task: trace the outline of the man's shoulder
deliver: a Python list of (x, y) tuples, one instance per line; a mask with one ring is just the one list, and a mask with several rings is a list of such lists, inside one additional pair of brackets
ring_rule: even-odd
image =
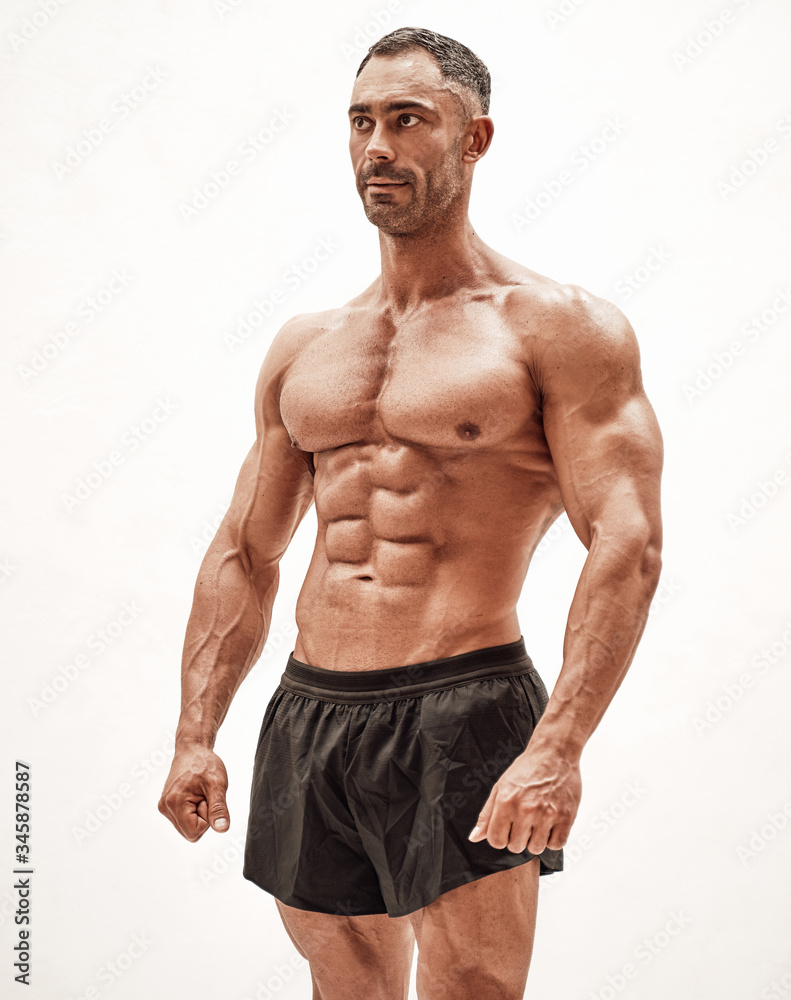
[(307, 346), (315, 339), (327, 331), (338, 327), (343, 321), (342, 313), (346, 306), (313, 312), (295, 314), (284, 323), (275, 334), (268, 348), (265, 364), (269, 367), (276, 369), (288, 364)]
[(344, 304), (322, 310), (297, 314), (286, 321), (276, 334), (270, 346), (270, 353), (284, 359), (292, 358), (317, 337), (341, 328), (356, 314), (363, 312), (370, 308), (370, 287)]
[(510, 327), (522, 336), (526, 351), (534, 361), (561, 363), (584, 364), (639, 356), (636, 335), (627, 317), (614, 303), (591, 292), (577, 284), (559, 282), (531, 271), (524, 281), (508, 287), (505, 298), (505, 308)]
[(277, 332), (271, 343), (270, 350), (286, 353), (297, 351), (305, 343), (320, 333), (327, 326), (332, 314), (333, 310), (321, 310), (323, 311), (309, 312), (296, 314), (288, 319)]

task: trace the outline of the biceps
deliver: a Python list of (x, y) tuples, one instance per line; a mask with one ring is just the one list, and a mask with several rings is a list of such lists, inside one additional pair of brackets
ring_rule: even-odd
[(547, 434), (565, 508), (576, 533), (589, 549), (594, 533), (646, 535), (653, 532), (659, 513), (659, 485), (662, 463), (662, 441), (656, 418), (648, 400), (643, 395), (633, 397), (604, 419), (590, 420), (583, 409), (569, 411), (550, 420), (551, 428)]
[(313, 481), (302, 453), (291, 447), (287, 431), (282, 427), (274, 427), (264, 432), (261, 439), (254, 444), (241, 467), (231, 503), (223, 523), (243, 557), (248, 571), (257, 572), (278, 563), (313, 500)]

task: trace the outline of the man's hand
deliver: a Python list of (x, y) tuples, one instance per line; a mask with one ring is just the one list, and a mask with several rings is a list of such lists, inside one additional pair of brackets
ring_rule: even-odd
[(175, 756), (158, 805), (159, 811), (168, 818), (187, 841), (196, 842), (210, 826), (219, 833), (227, 831), (230, 821), (225, 795), (228, 784), (227, 771), (221, 759), (211, 750), (204, 746), (193, 744), (176, 748)]
[(525, 751), (515, 759), (494, 785), (468, 839), (473, 842), (486, 840), (497, 849), (507, 848), (514, 853), (522, 853), (526, 848), (534, 855), (541, 854), (545, 848), (560, 849), (566, 843), (580, 803), (582, 787), (578, 756), (565, 757), (550, 746), (541, 747), (531, 741)]

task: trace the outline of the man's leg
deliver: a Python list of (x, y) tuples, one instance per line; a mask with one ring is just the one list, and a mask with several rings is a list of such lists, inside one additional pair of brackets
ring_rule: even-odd
[(535, 859), (509, 870), (491, 874), (445, 893), (430, 904), (409, 916), (415, 931), (419, 951), (416, 982), (419, 1000), (523, 1000), (533, 946), (538, 895), (539, 859)]
[(298, 952), (309, 961), (313, 985), (313, 1000), (407, 1000), (415, 939), (409, 917), (391, 918), (386, 914), (358, 916), (341, 916), (297, 909), (276, 901), (284, 926)]

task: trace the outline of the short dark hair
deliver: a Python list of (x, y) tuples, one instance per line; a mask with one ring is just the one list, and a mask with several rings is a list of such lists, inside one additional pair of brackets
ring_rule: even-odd
[(389, 33), (371, 45), (356, 74), (358, 76), (373, 55), (390, 55), (422, 47), (435, 58), (444, 78), (455, 80), (474, 94), (480, 102), (483, 114), (488, 114), (491, 94), (491, 78), (488, 69), (479, 57), (466, 46), (453, 39), (428, 29), (404, 26)]

